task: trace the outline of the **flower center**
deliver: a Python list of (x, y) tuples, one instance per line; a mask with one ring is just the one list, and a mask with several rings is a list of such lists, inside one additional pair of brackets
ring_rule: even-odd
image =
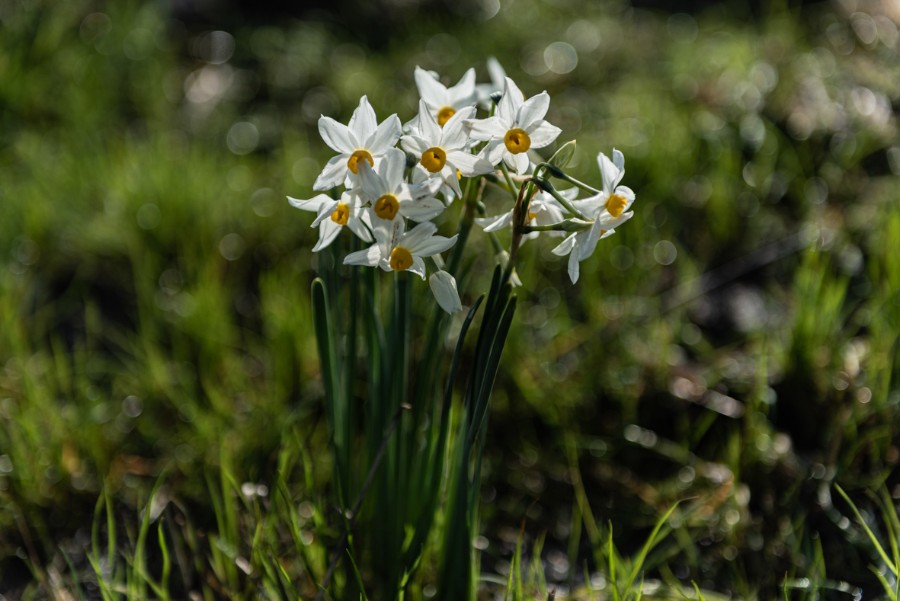
[(627, 200), (623, 197), (617, 194), (613, 194), (608, 199), (605, 206), (610, 215), (614, 217), (620, 216), (627, 205)]
[(348, 159), (347, 166), (352, 173), (357, 174), (359, 161), (363, 159), (367, 161), (371, 167), (374, 167), (374, 161), (372, 156), (366, 149), (356, 149)]
[(423, 153), (420, 163), (431, 173), (436, 173), (442, 170), (446, 162), (446, 153), (441, 147), (431, 147)]
[(504, 137), (504, 142), (507, 149), (513, 154), (518, 154), (528, 151), (531, 145), (531, 141), (527, 132), (519, 128), (515, 128), (507, 131)]
[(343, 226), (347, 225), (350, 214), (350, 207), (345, 203), (338, 203), (337, 206), (330, 216), (331, 220), (340, 225)]
[(437, 122), (442, 128), (445, 124), (456, 112), (454, 108), (447, 106), (443, 106), (438, 112), (437, 117)]
[(373, 209), (375, 213), (379, 218), (387, 220), (393, 220), (399, 209), (399, 202), (396, 196), (392, 194), (384, 194), (375, 201)]
[(391, 268), (396, 271), (404, 271), (413, 265), (413, 258), (409, 250), (401, 246), (397, 246), (392, 250), (389, 261)]
[(527, 223), (529, 223), (535, 221), (537, 217), (537, 214), (533, 212), (529, 211), (527, 215)]

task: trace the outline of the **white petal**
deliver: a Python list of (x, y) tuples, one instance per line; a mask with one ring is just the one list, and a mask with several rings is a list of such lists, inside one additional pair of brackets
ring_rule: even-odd
[(423, 139), (431, 146), (439, 145), (442, 135), (442, 130), (435, 118), (431, 113), (424, 101), (420, 100), (419, 107), (419, 128)]
[(465, 122), (473, 116), (476, 110), (475, 107), (467, 107), (456, 112), (444, 125), (441, 140), (441, 144), (446, 150), (463, 148), (467, 145), (469, 136), (467, 127), (465, 127)]
[(528, 133), (531, 140), (531, 148), (542, 148), (553, 142), (561, 134), (561, 129), (545, 121), (542, 120), (532, 124), (532, 128)]
[(496, 115), (505, 121), (510, 123), (514, 122), (519, 108), (524, 102), (524, 95), (512, 79), (505, 77), (505, 87), (503, 95), (499, 103)]
[(313, 189), (318, 191), (329, 190), (342, 184), (348, 171), (347, 162), (349, 158), (347, 154), (341, 154), (330, 159), (313, 184)]
[(419, 136), (412, 134), (414, 135), (405, 135), (400, 139), (401, 147), (405, 150), (415, 155), (420, 158), (427, 149), (431, 147), (428, 142)]
[(421, 98), (427, 104), (434, 109), (437, 110), (449, 104), (449, 100), (446, 87), (427, 71), (416, 66), (414, 74), (415, 82)]
[(470, 131), (471, 138), (478, 140), (502, 139), (509, 128), (511, 124), (507, 124), (502, 121), (497, 116), (476, 120), (469, 120), (465, 122)]
[(361, 97), (358, 107), (354, 111), (349, 122), (348, 127), (351, 133), (355, 136), (357, 144), (364, 145), (364, 147), (369, 148), (367, 140), (375, 131), (377, 126), (377, 121), (374, 109), (373, 109), (365, 95)]
[(560, 256), (564, 256), (571, 253), (575, 245), (575, 234), (573, 233), (551, 251), (555, 255)]
[(593, 253), (600, 238), (605, 232), (602, 227), (602, 223), (598, 220), (589, 230), (577, 233), (576, 236), (579, 240), (578, 248), (573, 252), (578, 255), (579, 260), (584, 260), (590, 257)]
[(543, 119), (546, 114), (549, 107), (550, 98), (546, 92), (543, 92), (526, 100), (519, 109), (516, 118), (516, 123), (522, 128), (527, 130), (532, 124)]
[(329, 246), (336, 238), (343, 227), (328, 218), (320, 223), (319, 228), (320, 237), (317, 243), (312, 249), (313, 252), (317, 252)]
[(506, 148), (502, 140), (492, 140), (482, 149), (481, 154), (486, 160), (494, 166), (498, 165), (503, 158), (506, 152)]
[(298, 199), (288, 196), (289, 203), (296, 208), (303, 210), (318, 212), (323, 203), (333, 202), (333, 199), (329, 196), (325, 194), (319, 194), (312, 198), (307, 200)]
[(327, 145), (338, 153), (344, 153), (351, 154), (357, 147), (357, 143), (352, 137), (350, 130), (344, 125), (327, 116), (321, 115), (318, 124), (318, 129), (321, 136)]
[(463, 176), (469, 177), (486, 174), (493, 170), (493, 165), (485, 159), (479, 156), (460, 150), (447, 151), (447, 163), (452, 164), (461, 172)]
[(487, 69), (493, 85), (498, 88), (502, 88), (506, 75), (503, 68), (497, 59), (492, 56), (487, 59)]
[(433, 235), (437, 230), (437, 226), (430, 222), (423, 222), (414, 227), (411, 231), (404, 233), (395, 245), (400, 244), (412, 252), (422, 243)]
[[(366, 226), (364, 217), (351, 217), (346, 226), (358, 237), (365, 242), (370, 243), (374, 240), (368, 227)], [(368, 214), (362, 211), (361, 215), (366, 215)]]
[(373, 131), (364, 141), (365, 147), (374, 155), (381, 155), (389, 148), (394, 147), (402, 134), (402, 128), (399, 119), (396, 114), (392, 114), (379, 125)]
[(457, 242), (458, 234), (448, 238), (441, 236), (432, 236), (422, 241), (417, 241), (416, 244), (409, 244), (407, 247), (412, 254), (419, 256), (430, 256), (444, 252), (453, 246)]
[(311, 227), (318, 227), (322, 221), (330, 217), (337, 206), (338, 201), (332, 199), (330, 202), (321, 203), (317, 216), (312, 223)]
[(445, 205), (440, 201), (435, 198), (429, 198), (418, 201), (413, 201), (401, 203), (400, 208), (400, 213), (404, 216), (416, 222), (422, 222), (430, 220), (439, 215), (444, 211)]
[(348, 254), (343, 260), (343, 264), (349, 265), (377, 266), (381, 259), (381, 252), (377, 244), (371, 246), (367, 249), (365, 249)]
[(358, 165), (358, 180), (363, 191), (368, 200), (373, 202), (383, 195), (389, 192), (389, 191), (383, 179), (373, 168), (369, 166), (367, 161), (361, 161)]
[(425, 278), (426, 270), (424, 261), (421, 257), (413, 256), (413, 265), (406, 270), (417, 275), (424, 280)]
[(512, 222), (513, 211), (512, 211), (493, 217), (480, 218), (476, 218), (475, 222), (487, 232), (493, 232), (510, 226)]
[(391, 148), (386, 151), (378, 171), (390, 191), (396, 191), (402, 182), (406, 165), (406, 155), (402, 150), (395, 148)]
[(577, 283), (579, 277), (580, 271), (580, 267), (579, 262), (577, 258), (577, 254), (573, 252), (569, 255), (568, 266), (568, 274), (573, 284)]
[(476, 96), (475, 85), (475, 72), (474, 68), (469, 68), (460, 79), (458, 83), (447, 90), (447, 98), (451, 107), (458, 108), (475, 103)]
[(452, 314), (462, 310), (462, 305), (459, 296), (456, 282), (452, 275), (445, 271), (441, 270), (429, 277), (429, 285), (438, 303), (445, 312)]
[(622, 178), (622, 174), (620, 170), (602, 151), (597, 158), (599, 168), (601, 173), (602, 182), (602, 188), (604, 192), (611, 193)]
[(531, 163), (529, 158), (527, 152), (524, 152), (513, 155), (513, 160), (515, 164), (515, 170), (518, 175), (524, 175), (526, 174)]
[(613, 162), (620, 171), (624, 174), (624, 155), (618, 150), (614, 148), (613, 151)]

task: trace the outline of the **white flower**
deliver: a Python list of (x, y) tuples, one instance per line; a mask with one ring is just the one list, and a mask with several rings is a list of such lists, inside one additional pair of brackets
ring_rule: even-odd
[(491, 80), (491, 84), (476, 84), (477, 104), (481, 107), (489, 110), (491, 106), (491, 95), (495, 93), (500, 94), (504, 90), (506, 76), (505, 71), (495, 57), (489, 57), (486, 62), (489, 76)]
[(491, 172), (494, 166), (479, 156), (471, 154), (468, 150), (469, 139), (463, 122), (474, 115), (476, 107), (467, 107), (459, 110), (441, 128), (431, 115), (425, 102), (420, 100), (420, 108), (418, 116), (418, 127), (400, 139), (403, 148), (417, 157), (424, 168), (431, 174), (436, 174), (448, 185), (452, 188), (457, 196), (461, 195), (458, 180), (460, 176), (470, 177)]
[[(439, 81), (436, 75), (417, 66), (415, 70), (414, 76), (421, 100), (426, 104), (430, 113), (439, 126), (443, 127), (450, 118), (462, 108), (476, 105), (475, 72), (473, 68), (468, 69), (456, 85), (448, 88)], [(408, 124), (408, 128), (417, 128), (415, 120)]]
[[(565, 218), (563, 206), (549, 193), (542, 191), (531, 200), (528, 206), (528, 214), (525, 220), (525, 225), (535, 225), (542, 226), (551, 225), (562, 222)], [(476, 218), (475, 222), (484, 228), (485, 232), (494, 232), (512, 225), (513, 209), (495, 217)], [(564, 236), (564, 231), (547, 231), (545, 232), (533, 232), (523, 235), (522, 240), (534, 238), (543, 233), (553, 236)], [(571, 201), (577, 194), (577, 187), (558, 192), (565, 198)]]
[(433, 256), (446, 251), (454, 245), (457, 239), (457, 234), (450, 238), (436, 235), (437, 226), (430, 222), (421, 223), (406, 233), (403, 219), (401, 219), (386, 223), (384, 227), (376, 227), (374, 231), (376, 243), (369, 248), (349, 254), (344, 258), (344, 264), (373, 266), (377, 266), (386, 271), (410, 271), (425, 279), (425, 264), (423, 258)]
[(372, 225), (367, 212), (362, 207), (359, 195), (351, 190), (343, 192), (340, 200), (336, 200), (325, 194), (319, 194), (311, 199), (304, 200), (288, 197), (290, 204), (298, 209), (316, 212), (317, 216), (310, 227), (319, 227), (319, 240), (312, 250), (316, 252), (330, 245), (345, 226), (365, 242), (370, 242), (374, 239), (370, 233)]
[(318, 123), (319, 132), (326, 144), (340, 154), (328, 161), (323, 170), (314, 183), (313, 189), (319, 191), (328, 190), (343, 183), (351, 188), (360, 161), (368, 162), (374, 168), (385, 152), (395, 146), (402, 133), (401, 123), (395, 113), (378, 125), (374, 110), (364, 95), (360, 100), (359, 106), (355, 109), (347, 126), (339, 123), (329, 117), (321, 116)]
[(573, 284), (577, 282), (579, 275), (579, 263), (587, 258), (593, 253), (598, 241), (613, 234), (614, 229), (632, 217), (634, 212), (628, 211), (635, 199), (634, 192), (628, 187), (618, 185), (624, 175), (624, 157), (620, 151), (613, 149), (613, 161), (601, 152), (597, 158), (602, 180), (602, 191), (588, 199), (572, 202), (573, 206), (593, 221), (589, 227), (571, 235), (551, 252), (559, 256), (569, 255), (568, 272)]
[(497, 165), (502, 159), (509, 168), (521, 175), (527, 173), (530, 163), (527, 152), (530, 148), (542, 148), (553, 142), (562, 131), (543, 119), (549, 107), (549, 96), (545, 91), (525, 101), (522, 92), (511, 79), (507, 77), (505, 91), (499, 102), (495, 115), (482, 120), (467, 120), (466, 125), (470, 128), (472, 139), (489, 142), (481, 154), (493, 165)]
[(359, 180), (362, 193), (371, 203), (371, 210), (376, 219), (391, 221), (401, 215), (418, 222), (429, 220), (440, 214), (445, 208), (444, 204), (435, 198), (430, 179), (413, 185), (403, 182), (406, 162), (404, 151), (394, 148), (386, 152), (377, 170), (373, 169), (366, 163), (361, 163), (359, 167)]
[(429, 285), (438, 303), (445, 312), (452, 314), (464, 310), (459, 297), (456, 282), (452, 275), (443, 270), (439, 270), (438, 272), (429, 276)]

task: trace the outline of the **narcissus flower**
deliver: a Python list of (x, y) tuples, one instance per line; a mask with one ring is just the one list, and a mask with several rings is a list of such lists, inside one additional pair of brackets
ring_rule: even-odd
[(353, 178), (358, 172), (360, 162), (366, 162), (374, 168), (387, 150), (395, 146), (402, 133), (401, 123), (395, 113), (379, 124), (374, 110), (364, 95), (346, 127), (329, 117), (321, 116), (318, 123), (319, 132), (326, 144), (340, 154), (328, 161), (323, 170), (314, 183), (313, 189), (319, 191), (328, 190), (343, 183), (349, 187), (353, 185)]
[(559, 256), (569, 255), (568, 272), (573, 285), (578, 280), (580, 268), (579, 263), (587, 258), (593, 253), (598, 241), (613, 234), (615, 229), (633, 216), (633, 212), (628, 211), (635, 199), (634, 192), (628, 187), (618, 185), (624, 175), (624, 155), (614, 148), (612, 161), (603, 152), (599, 153), (597, 158), (602, 180), (602, 191), (592, 197), (572, 203), (575, 208), (592, 221), (589, 227), (571, 235), (551, 252)]
[[(560, 223), (565, 219), (563, 206), (550, 194), (542, 191), (535, 196), (528, 205), (528, 213), (525, 217), (525, 225), (545, 226)], [(512, 225), (513, 209), (505, 213), (494, 217), (476, 218), (475, 222), (484, 228), (485, 232), (494, 232)], [(522, 241), (534, 238), (543, 233), (552, 236), (563, 236), (566, 232), (560, 231), (542, 231), (531, 232), (522, 236)], [(568, 200), (573, 199), (578, 193), (577, 187), (558, 192)]]
[(359, 180), (362, 193), (371, 203), (371, 211), (376, 219), (391, 221), (402, 216), (418, 222), (429, 220), (440, 214), (446, 206), (435, 198), (431, 180), (411, 185), (404, 182), (404, 176), (406, 157), (403, 151), (395, 148), (387, 150), (377, 170), (373, 169), (366, 163), (359, 166)]
[(420, 100), (420, 108), (418, 116), (418, 127), (402, 137), (400, 141), (403, 148), (417, 157), (421, 165), (430, 173), (439, 177), (452, 188), (457, 196), (461, 195), (458, 180), (460, 176), (470, 177), (485, 174), (493, 170), (493, 165), (479, 156), (474, 155), (468, 150), (469, 138), (463, 123), (474, 115), (476, 107), (466, 107), (457, 112), (441, 127), (431, 115), (425, 102)]
[(457, 239), (457, 234), (450, 238), (436, 235), (437, 226), (430, 222), (420, 223), (407, 233), (403, 220), (396, 220), (375, 228), (375, 244), (369, 248), (349, 254), (344, 258), (344, 264), (356, 265), (377, 266), (386, 271), (409, 271), (425, 278), (425, 264), (423, 258), (433, 256), (444, 252), (453, 246)]
[[(462, 108), (475, 105), (476, 101), (475, 71), (471, 68), (467, 70), (457, 84), (449, 88), (445, 86), (431, 73), (417, 66), (415, 70), (414, 76), (421, 100), (426, 104), (430, 113), (439, 126), (443, 127), (452, 116)], [(416, 127), (415, 123), (410, 123), (411, 127)]]
[(317, 216), (310, 227), (319, 227), (319, 240), (312, 250), (316, 253), (331, 244), (345, 227), (350, 230), (365, 242), (371, 242), (373, 238), (370, 232), (372, 225), (368, 214), (363, 207), (358, 194), (351, 190), (343, 192), (340, 200), (336, 200), (325, 194), (320, 194), (308, 200), (304, 200), (288, 197), (290, 204), (298, 209), (316, 212)]
[(502, 159), (510, 169), (521, 175), (527, 173), (530, 163), (527, 152), (531, 149), (542, 148), (552, 143), (561, 133), (560, 129), (544, 120), (550, 101), (549, 95), (544, 92), (525, 100), (522, 92), (508, 76), (505, 80), (505, 89), (494, 116), (481, 120), (467, 120), (466, 124), (470, 129), (472, 139), (489, 142), (481, 153), (492, 165), (498, 165)]

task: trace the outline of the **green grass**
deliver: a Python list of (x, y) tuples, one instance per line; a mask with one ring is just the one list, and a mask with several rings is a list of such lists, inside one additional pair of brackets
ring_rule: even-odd
[[(900, 152), (897, 141), (897, 25), (884, 15), (844, 14), (840, 5), (798, 7), (773, 1), (752, 17), (738, 4), (686, 16), (630, 8), (622, 3), (539, 2), (508, 5), (486, 22), (454, 14), (386, 10), (395, 27), (389, 41), (348, 21), (234, 22), (235, 55), (224, 65), (207, 64), (191, 51), (200, 29), (176, 27), (158, 5), (80, 1), (63, 3), (0, 3), (0, 528), (0, 591), (8, 598), (41, 599), (66, 590), (75, 598), (315, 598), (343, 524), (331, 503), (334, 472), (308, 286), (333, 258), (310, 253), (316, 234), (283, 197), (306, 197), (327, 153), (314, 126), (321, 112), (343, 121), (365, 93), (380, 116), (414, 114), (413, 66), (435, 69), (453, 83), (471, 65), (485, 80), (484, 58), (495, 55), (528, 96), (546, 88), (552, 99), (549, 118), (579, 143), (572, 170), (579, 179), (596, 181), (595, 154), (617, 147), (626, 154), (626, 183), (637, 191), (636, 217), (584, 264), (576, 288), (540, 240), (523, 247), (516, 316), (494, 390), (482, 469), (480, 587), (514, 599), (577, 598), (846, 598), (857, 587), (896, 599), (897, 418), (900, 401)], [(408, 599), (433, 592), (446, 542), (430, 537), (408, 590)], [(578, 66), (566, 74), (546, 70), (544, 49), (560, 40), (577, 49)], [(353, 553), (336, 578), (369, 582), (372, 568)], [(231, 134), (234, 123), (253, 123), (259, 142), (246, 154)], [(470, 305), (491, 275), (477, 263), (463, 301)], [(837, 483), (856, 504), (832, 506), (828, 493)], [(470, 245), (494, 255), (488, 239), (475, 231)], [(486, 197), (490, 215), (501, 201)]]

